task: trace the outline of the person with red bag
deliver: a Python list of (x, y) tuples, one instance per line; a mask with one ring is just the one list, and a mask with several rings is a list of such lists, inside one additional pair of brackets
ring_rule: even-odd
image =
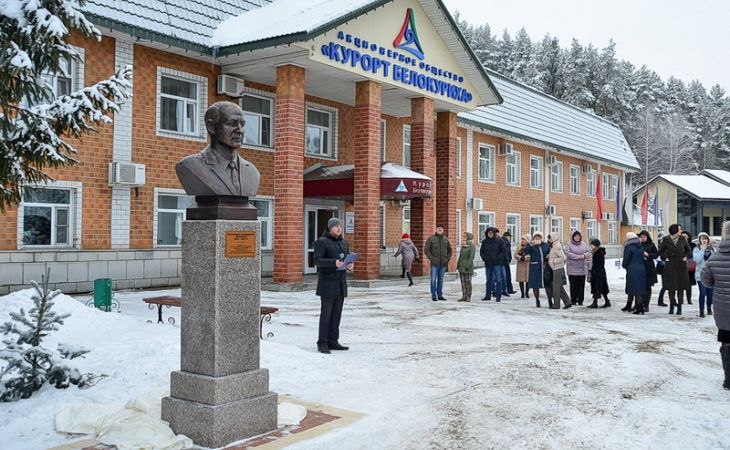
[(686, 297), (688, 305), (692, 305), (692, 286), (696, 284), (696, 278), (695, 274), (697, 267), (697, 261), (693, 259), (693, 254), (696, 244), (692, 241), (691, 234), (686, 230), (681, 232), (685, 237), (690, 247), (691, 251), (690, 255), (687, 262), (688, 275), (689, 279), (689, 284), (686, 290)]

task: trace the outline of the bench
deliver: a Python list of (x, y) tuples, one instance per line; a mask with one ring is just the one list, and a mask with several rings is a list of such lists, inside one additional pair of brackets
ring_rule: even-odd
[[(154, 310), (156, 305), (158, 312), (158, 319), (157, 323), (164, 323), (162, 316), (162, 307), (164, 306), (168, 308), (175, 307), (181, 307), (181, 296), (162, 296), (143, 298), (143, 301), (148, 304), (149, 309)], [(278, 308), (267, 306), (260, 306), (260, 338), (263, 339), (263, 322), (271, 322), (271, 314), (278, 312)], [(167, 318), (168, 323), (175, 324), (175, 319), (171, 316)], [(267, 337), (272, 337), (275, 335), (271, 332), (267, 332)], [(152, 323), (152, 320), (148, 320), (147, 323)]]

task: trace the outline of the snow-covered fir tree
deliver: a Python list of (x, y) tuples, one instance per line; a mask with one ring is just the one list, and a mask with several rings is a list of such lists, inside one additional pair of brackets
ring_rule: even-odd
[(58, 314), (52, 310), (53, 300), (60, 292), (49, 290), (49, 277), (50, 269), (47, 269), (40, 285), (36, 282), (31, 281), (35, 292), (32, 298), (35, 306), (26, 313), (23, 308), (17, 313), (10, 313), (11, 321), (0, 326), (0, 331), (6, 336), (3, 340), (4, 349), (0, 351), (0, 359), (5, 361), (6, 365), (0, 369), (0, 401), (14, 401), (29, 397), (47, 382), (58, 388), (66, 388), (71, 384), (83, 387), (92, 383), (95, 377), (90, 374), (82, 374), (71, 364), (71, 360), (88, 353), (88, 350), (60, 343), (55, 351), (42, 346), (43, 339), (59, 328), (70, 314)]
[(68, 75), (69, 63), (79, 60), (79, 55), (67, 41), (70, 30), (75, 29), (87, 38), (101, 40), (101, 33), (78, 11), (83, 1), (55, 0), (1, 0), (0, 5), (0, 210), (20, 202), (22, 185), (45, 182), (50, 178), (44, 170), (48, 167), (61, 166), (76, 163), (72, 156), (75, 150), (66, 138), (79, 138), (99, 124), (112, 122), (108, 114), (119, 110), (118, 102), (130, 96), (132, 71), (131, 67), (121, 67), (108, 79), (74, 92), (58, 92), (49, 81), (51, 74)]

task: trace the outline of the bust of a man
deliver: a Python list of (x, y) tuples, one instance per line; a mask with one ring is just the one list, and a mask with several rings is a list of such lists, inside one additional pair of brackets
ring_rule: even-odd
[(250, 197), (256, 194), (259, 186), (260, 174), (255, 166), (237, 154), (237, 150), (243, 142), (245, 122), (243, 112), (239, 106), (231, 102), (221, 101), (213, 104), (206, 111), (204, 117), (206, 129), (210, 137), (210, 144), (199, 153), (185, 157), (176, 166), (176, 172), (180, 182), (188, 195), (199, 197), (219, 196)]

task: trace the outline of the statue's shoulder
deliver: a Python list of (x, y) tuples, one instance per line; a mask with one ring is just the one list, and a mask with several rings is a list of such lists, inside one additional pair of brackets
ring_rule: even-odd
[(205, 163), (206, 159), (206, 155), (210, 150), (209, 146), (207, 146), (199, 152), (185, 157), (178, 162), (177, 166), (182, 167), (187, 167), (198, 166)]

